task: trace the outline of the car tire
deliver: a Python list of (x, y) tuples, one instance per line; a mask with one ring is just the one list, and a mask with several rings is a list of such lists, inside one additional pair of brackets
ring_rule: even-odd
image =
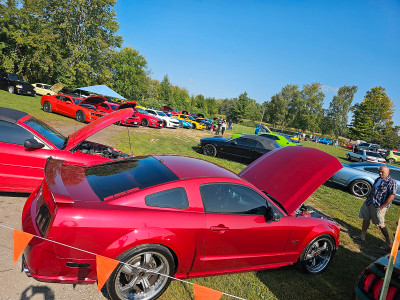
[(148, 126), (148, 120), (144, 118), (141, 120), (141, 126)]
[(15, 90), (14, 86), (8, 86), (8, 92), (12, 94), (16, 91)]
[(48, 112), (48, 113), (52, 112), (52, 107), (50, 103), (51, 102), (45, 101), (43, 104), (43, 111)]
[(179, 127), (182, 128), (183, 128), (183, 123), (179, 122)]
[(360, 162), (363, 162), (363, 158), (359, 157), (361, 158), (358, 158), (359, 163)]
[(157, 299), (169, 286), (171, 279), (175, 272), (175, 266), (174, 259), (170, 251), (164, 246), (156, 244), (144, 244), (128, 250), (116, 258), (120, 262), (114, 270), (108, 280), (106, 284), (108, 295), (112, 300), (133, 299)]
[(215, 146), (211, 144), (207, 144), (203, 146), (203, 154), (208, 156), (215, 157), (217, 154), (217, 150)]
[(78, 122), (80, 122), (84, 123), (86, 118), (84, 113), (83, 111), (79, 111), (77, 112), (75, 117)]
[(192, 129), (196, 129), (196, 124), (192, 123)]
[(350, 161), (351, 161), (351, 156), (348, 154), (346, 154), (347, 159)]
[(331, 261), (335, 252), (335, 243), (332, 237), (328, 235), (321, 235), (312, 240), (303, 251), (299, 259), (298, 264), (302, 271), (309, 274), (318, 274), (323, 272), (327, 268)]
[(358, 197), (367, 197), (370, 193), (372, 189), (372, 187), (370, 183), (366, 181), (361, 179), (357, 179), (352, 182), (349, 187), (350, 191), (351, 194)]
[(386, 161), (389, 163), (393, 163), (396, 161), (392, 158), (390, 158)]
[(166, 121), (163, 121), (163, 128), (167, 128), (167, 124)]

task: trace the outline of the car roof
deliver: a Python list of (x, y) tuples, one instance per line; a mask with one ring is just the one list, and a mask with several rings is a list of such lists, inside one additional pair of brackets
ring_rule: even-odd
[(8, 108), (0, 107), (0, 120), (6, 121), (8, 122), (15, 123), (20, 119), (30, 114), (17, 110)]
[(365, 162), (357, 162), (355, 163), (350, 163), (344, 164), (344, 166), (353, 167), (377, 167), (386, 166), (392, 169), (400, 170), (400, 167), (389, 165), (381, 163)]
[(246, 137), (244, 138), (246, 138), (258, 141), (259, 142), (265, 147), (267, 147), (271, 145), (271, 144), (275, 144), (275, 140), (266, 138), (259, 135), (245, 135), (235, 138), (237, 139)]
[(176, 175), (181, 179), (191, 178), (208, 177), (219, 177), (237, 179), (241, 179), (238, 175), (222, 167), (207, 161), (200, 159), (188, 156), (174, 155), (153, 155), (153, 157), (162, 163)]

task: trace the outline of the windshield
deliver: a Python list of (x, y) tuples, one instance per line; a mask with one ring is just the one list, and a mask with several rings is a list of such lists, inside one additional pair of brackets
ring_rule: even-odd
[(39, 133), (59, 149), (62, 149), (65, 141), (65, 137), (60, 133), (55, 130), (46, 124), (37, 119), (33, 117), (32, 117), (27, 120), (24, 123), (34, 130)]
[(143, 109), (139, 108), (136, 109), (140, 112), (138, 113), (144, 114), (148, 114), (148, 112)]
[(79, 98), (72, 98), (73, 102), (77, 105), (78, 104), (83, 100)]
[(191, 120), (194, 120), (194, 118), (190, 116), (187, 117)]
[(160, 111), (157, 111), (157, 114), (161, 116), (168, 116), (166, 114)]
[(109, 104), (109, 106), (110, 106), (112, 110), (116, 110), (116, 108), (120, 105), (114, 104)]
[(22, 77), (23, 76), (13, 74), (8, 74), (8, 79), (14, 81), (28, 82)]

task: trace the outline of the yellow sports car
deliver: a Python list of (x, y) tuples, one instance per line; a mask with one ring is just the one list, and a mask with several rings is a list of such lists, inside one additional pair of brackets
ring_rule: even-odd
[(201, 130), (202, 129), (206, 129), (206, 125), (202, 123), (196, 122), (193, 117), (183, 114), (180, 114), (176, 115), (177, 118), (182, 120), (190, 122), (192, 124), (192, 128), (195, 129)]

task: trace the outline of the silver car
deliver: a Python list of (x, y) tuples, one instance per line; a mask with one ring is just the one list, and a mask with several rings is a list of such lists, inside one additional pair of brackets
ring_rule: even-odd
[[(372, 186), (375, 180), (379, 175), (379, 168), (387, 164), (364, 162), (362, 163), (357, 163), (343, 164), (343, 168), (334, 174), (329, 180), (329, 181), (342, 186), (349, 188), (350, 193), (358, 197), (364, 197), (368, 196), (372, 189)], [(400, 205), (400, 168), (398, 167), (387, 165), (390, 170), (390, 176), (397, 181), (398, 188), (393, 202)]]
[(385, 163), (386, 161), (379, 153), (371, 151), (365, 150), (359, 150), (356, 152), (350, 152), (352, 151), (347, 152), (346, 156), (348, 160), (353, 161), (357, 161), (361, 162), (365, 161), (381, 163)]

